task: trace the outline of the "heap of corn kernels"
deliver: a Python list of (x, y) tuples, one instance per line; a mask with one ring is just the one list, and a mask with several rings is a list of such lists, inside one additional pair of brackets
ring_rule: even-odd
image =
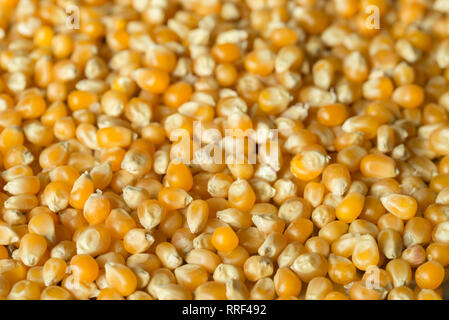
[[(449, 0), (0, 0), (0, 149), (1, 153), (0, 270), (0, 299), (331, 299), (443, 299), (449, 263)], [(214, 145), (214, 154), (191, 152), (198, 146)], [(215, 161), (215, 156), (224, 154), (224, 161)], [(204, 131), (193, 130), (199, 122)], [(257, 154), (256, 164), (248, 160)]]

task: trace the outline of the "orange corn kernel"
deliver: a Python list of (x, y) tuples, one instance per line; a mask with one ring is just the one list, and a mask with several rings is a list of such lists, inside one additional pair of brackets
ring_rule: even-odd
[(212, 243), (217, 250), (224, 252), (228, 252), (233, 250), (238, 246), (239, 240), (237, 236), (233, 230), (229, 227), (222, 227), (214, 230), (214, 232), (212, 236)]
[(159, 94), (163, 93), (167, 88), (169, 84), (170, 80), (169, 74), (165, 71), (157, 69), (151, 68), (141, 69), (136, 70), (134, 74), (134, 78), (137, 83), (139, 87), (152, 93)]
[(97, 131), (97, 139), (98, 145), (103, 148), (126, 147), (130, 145), (132, 140), (132, 134), (131, 130), (123, 127), (117, 126), (108, 127), (101, 129)]
[(340, 203), (336, 209), (336, 216), (339, 220), (344, 222), (349, 223), (353, 222), (360, 215), (362, 211), (364, 206), (365, 198), (362, 194), (355, 192), (347, 195)]
[(405, 220), (412, 218), (416, 214), (417, 210), (417, 201), (413, 197), (405, 195), (397, 194), (391, 194), (381, 198), (382, 203), (386, 210), (390, 212), (399, 218)]
[(109, 200), (103, 195), (98, 193), (92, 193), (86, 200), (84, 204), (83, 214), (86, 220), (91, 224), (99, 224), (103, 222), (107, 218), (109, 214), (111, 209)]
[(398, 174), (398, 170), (394, 159), (382, 154), (368, 154), (361, 159), (360, 166), (360, 170), (364, 176), (372, 178), (390, 178), (394, 177)]

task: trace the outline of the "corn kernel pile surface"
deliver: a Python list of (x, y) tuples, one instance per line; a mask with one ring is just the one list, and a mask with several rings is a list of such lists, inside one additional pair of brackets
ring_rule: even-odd
[[(0, 299), (124, 299), (131, 300), (212, 299), (445, 300), (449, 261), (449, 0), (0, 0)], [(213, 152), (206, 152), (203, 146), (213, 146)]]

